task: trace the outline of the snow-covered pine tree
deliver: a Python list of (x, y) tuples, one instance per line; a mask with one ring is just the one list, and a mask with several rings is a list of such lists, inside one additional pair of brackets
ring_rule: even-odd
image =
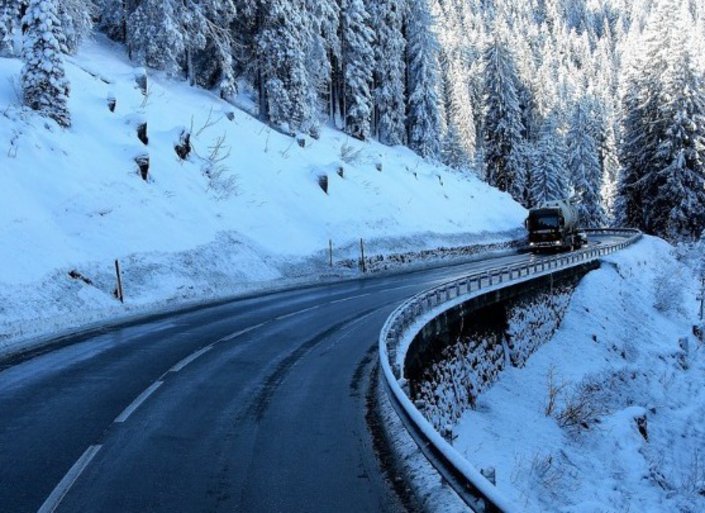
[(233, 39), (233, 46), (232, 50), (234, 71), (235, 75), (250, 82), (253, 86), (258, 87), (257, 53), (256, 37), (260, 30), (262, 19), (260, 12), (260, 0), (233, 0), (237, 14), (231, 25), (230, 34)]
[(260, 31), (256, 39), (258, 51), (258, 68), (260, 76), (260, 104), (263, 109), (261, 115), (276, 126), (285, 130), (296, 131), (300, 130), (307, 131), (315, 124), (316, 112), (312, 109), (311, 98), (315, 96), (315, 87), (311, 84), (309, 72), (306, 68), (306, 52), (310, 24), (303, 0), (265, 0), (265, 6), (261, 12), (263, 19)]
[(494, 39), (490, 43), (484, 53), (485, 69), (485, 91), (484, 134), (484, 148), (488, 183), (510, 193), (518, 201), (524, 201), (525, 171), (522, 167), (522, 151), (524, 127), (522, 121), (522, 114), (517, 93), (517, 85), (518, 79), (512, 56), (501, 35), (501, 31), (496, 29)]
[[(447, 69), (450, 65), (450, 58), (442, 51), (441, 56), (441, 104), (444, 117), (441, 121), (443, 129), (441, 143), (441, 158), (443, 163), (456, 169), (468, 169), (472, 161), (471, 156), (467, 149), (467, 141), (460, 126), (465, 119), (464, 115), (467, 111), (459, 104), (455, 91), (451, 72)], [(468, 125), (464, 128), (471, 128), (473, 125)]]
[(192, 82), (207, 88), (217, 87), (219, 93), (222, 98), (232, 97), (236, 90), (233, 57), (233, 50), (234, 42), (232, 24), (236, 16), (236, 7), (233, 0), (201, 0), (198, 4), (199, 9), (195, 13), (194, 20), (187, 29), (203, 31), (203, 39), (199, 36), (190, 38), (191, 44), (187, 46), (187, 59), (188, 73)]
[(430, 11), (436, 23), (434, 29), (437, 33), (440, 49), (439, 107), (442, 112), (441, 121), (442, 161), (450, 166), (461, 169), (468, 168), (477, 155), (478, 142), (476, 129), (480, 122), (481, 116), (476, 115), (481, 105), (481, 87), (475, 87), (481, 82), (482, 66), (480, 43), (484, 33), (478, 6), (471, 2), (454, 0), (450, 1), (428, 0)]
[[(340, 18), (340, 6), (336, 0), (306, 0), (306, 11), (310, 17), (310, 27), (309, 42), (307, 46), (307, 67), (311, 74), (312, 89), (317, 95), (313, 100), (323, 105), (315, 105), (315, 109), (323, 109), (328, 115), (330, 119), (334, 119), (337, 101), (333, 81), (334, 70), (339, 73), (341, 47), (339, 34)], [(324, 98), (324, 102), (317, 101)]]
[(369, 14), (362, 0), (342, 0), (341, 18), (342, 32), (342, 59), (344, 90), (344, 114), (345, 118), (344, 129), (347, 134), (365, 141), (371, 134), (371, 122), (373, 107), (371, 88), (373, 78), (374, 52), (372, 46), (374, 34), (369, 25)]
[[(441, 68), (444, 84), (442, 101), (446, 104), (447, 127), (453, 127), (457, 135), (457, 156), (460, 160), (455, 159), (456, 163), (450, 166), (462, 168), (466, 165), (459, 162), (471, 162), (477, 149), (477, 135), (475, 130), (476, 124), (473, 102), (471, 96), (463, 60), (447, 54), (442, 55)], [(448, 141), (452, 140), (451, 136)]]
[[(21, 2), (17, 0), (0, 0), (0, 55), (13, 55), (15, 52), (15, 39), (20, 30), (23, 6)], [(26, 5), (24, 7), (26, 10)]]
[(622, 100), (622, 109), (624, 113), (621, 123), (622, 138), (619, 147), (621, 170), (618, 182), (618, 189), (615, 201), (615, 221), (617, 225), (636, 227), (643, 227), (643, 176), (652, 164), (655, 150), (655, 142), (650, 127), (655, 115), (656, 109), (654, 75), (641, 73), (645, 69), (640, 64), (627, 78), (625, 93)]
[(424, 157), (440, 158), (440, 124), (438, 89), (439, 83), (439, 50), (437, 40), (432, 30), (432, 21), (426, 0), (412, 0), (410, 6), (407, 34), (408, 45), (407, 50), (408, 88), (409, 92), (407, 125), (408, 143), (410, 148)]
[(442, 162), (447, 165), (456, 169), (467, 169), (470, 165), (470, 160), (466, 152), (463, 151), (461, 137), (458, 128), (454, 123), (449, 123), (443, 137), (441, 150)]
[(616, 216), (616, 204), (618, 189), (618, 184), (620, 169), (620, 164), (618, 159), (616, 134), (612, 119), (609, 115), (605, 120), (605, 124), (603, 136), (600, 142), (600, 149), (603, 179), (600, 193), (606, 217), (606, 221), (609, 226), (615, 224)]
[(183, 27), (181, 23), (183, 6), (179, 0), (143, 0), (129, 17), (127, 23), (127, 45), (131, 58), (143, 65), (166, 71), (171, 74), (180, 75), (183, 69), (182, 65), (187, 43)]
[(659, 115), (663, 122), (658, 124), (666, 129), (661, 135), (656, 152), (658, 167), (651, 176), (646, 189), (648, 206), (645, 227), (650, 232), (672, 241), (697, 241), (705, 229), (705, 78), (702, 71), (698, 68), (688, 46), (689, 31), (682, 27), (681, 33), (674, 34), (673, 60), (663, 78), (663, 90), (659, 99)]
[(530, 201), (529, 206), (534, 207), (548, 201), (563, 199), (567, 196), (566, 158), (566, 150), (563, 136), (559, 132), (558, 122), (555, 114), (550, 114), (543, 122), (539, 131), (539, 136), (534, 153), (530, 173)]
[[(641, 213), (641, 192), (638, 183), (644, 168), (642, 167), (645, 154), (638, 151), (639, 146), (643, 144), (646, 128), (649, 122), (646, 115), (651, 109), (653, 94), (646, 95), (653, 77), (645, 63), (646, 59), (640, 31), (635, 28), (637, 24), (635, 20), (625, 32), (625, 38), (620, 44), (619, 52), (626, 46), (623, 56), (625, 63), (622, 69), (622, 85), (619, 109), (621, 113), (617, 127), (618, 133), (617, 147), (620, 166), (614, 203), (614, 225), (636, 227), (640, 225)], [(628, 18), (634, 20), (633, 12), (636, 7), (634, 3)]]
[(27, 28), (23, 49), (24, 66), (21, 73), (22, 94), (25, 105), (54, 120), (61, 126), (68, 127), (71, 123), (70, 113), (67, 105), (70, 88), (63, 66), (61, 51), (64, 41), (59, 20), (56, 0), (30, 0), (27, 11), (21, 23)]
[(120, 42), (127, 42), (128, 32), (127, 26), (129, 17), (137, 8), (142, 0), (93, 0), (97, 10), (98, 16), (97, 26), (111, 38)]
[(600, 196), (600, 192), (603, 180), (602, 173), (602, 168), (599, 158), (599, 149), (594, 131), (594, 114), (590, 109), (591, 102), (587, 97), (583, 97), (575, 104), (571, 118), (567, 139), (567, 166), (578, 211), (581, 226), (593, 228), (603, 226), (605, 222), (605, 215)]
[(92, 28), (92, 10), (94, 7), (90, 0), (61, 0), (58, 5), (58, 16), (61, 23), (66, 40), (65, 52), (72, 54), (76, 52), (82, 39), (88, 35)]
[[(653, 234), (655, 226), (664, 225), (657, 219), (665, 213), (654, 211), (650, 204), (661, 194), (660, 190), (664, 182), (663, 172), (671, 163), (664, 159), (664, 154), (660, 151), (662, 141), (667, 140), (673, 119), (668, 119), (673, 112), (664, 111), (664, 103), (670, 102), (669, 95), (675, 93), (666, 89), (664, 79), (673, 68), (674, 54), (678, 54), (675, 43), (684, 29), (677, 15), (681, 10), (678, 0), (661, 0), (648, 18), (642, 41), (632, 36), (631, 46), (645, 49), (634, 57), (634, 63), (627, 77), (627, 85), (623, 99), (622, 138), (619, 151), (622, 170), (619, 182), (616, 209), (619, 223), (637, 227)], [(637, 31), (640, 27), (632, 25), (632, 30)]]
[(403, 26), (406, 16), (406, 3), (402, 0), (378, 0), (372, 3), (372, 24), (376, 31), (376, 39), (374, 47), (375, 55), (375, 87), (374, 91), (375, 109), (375, 125), (377, 137), (383, 144), (392, 145), (402, 144), (406, 141), (405, 120), (406, 115), (405, 82), (406, 77), (405, 60), (406, 42), (403, 35)]

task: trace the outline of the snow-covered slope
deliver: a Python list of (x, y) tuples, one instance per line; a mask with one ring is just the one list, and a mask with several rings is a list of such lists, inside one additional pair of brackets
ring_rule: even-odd
[[(507, 368), (494, 386), (478, 398), (476, 409), (465, 413), (453, 431), (459, 435), (454, 444), (478, 468), (496, 467), (498, 488), (528, 512), (596, 513), (601, 512), (705, 512), (705, 387), (705, 346), (690, 334), (697, 313), (696, 280), (691, 271), (675, 260), (670, 246), (659, 239), (647, 237), (634, 246), (607, 258), (602, 268), (587, 275), (577, 288), (556, 337), (531, 356), (523, 369)], [(555, 405), (549, 408), (549, 396), (554, 395)]]
[[(146, 97), (135, 84), (136, 71), (119, 47), (98, 37), (66, 62), (73, 125), (67, 131), (21, 107), (17, 87), (21, 61), (0, 58), (0, 325), (0, 350), (25, 337), (128, 312), (135, 313), (167, 303), (226, 296), (265, 282), (271, 284), (303, 273), (318, 274), (326, 267), (329, 239), (334, 245), (336, 261), (354, 256), (361, 237), (372, 254), (508, 239), (516, 234), (526, 213), (519, 205), (474, 177), (425, 162), (405, 148), (360, 143), (333, 129), (324, 129), (319, 140), (307, 138), (302, 149), (294, 138), (283, 136), (209, 92), (151, 73)], [(111, 294), (114, 287), (113, 260), (119, 257), (125, 273), (126, 307), (117, 304)], [(173, 148), (184, 128), (191, 130), (194, 150), (185, 162), (178, 158)], [(150, 159), (149, 181), (141, 180), (134, 158), (147, 153)], [(147, 121), (149, 141), (145, 146), (136, 137), (137, 124)], [(220, 139), (221, 147), (209, 176), (205, 171), (209, 154)], [(68, 272), (74, 269), (92, 281), (92, 285), (68, 278)], [(317, 185), (320, 175), (328, 176), (328, 194)], [(116, 98), (115, 113), (108, 110), (108, 97)]]

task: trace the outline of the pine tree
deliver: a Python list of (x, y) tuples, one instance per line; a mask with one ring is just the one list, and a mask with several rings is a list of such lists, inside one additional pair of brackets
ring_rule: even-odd
[(128, 31), (127, 27), (129, 18), (143, 0), (92, 0), (96, 5), (98, 16), (97, 26), (111, 38), (120, 42), (127, 42), (128, 36)]
[(374, 4), (372, 24), (376, 29), (377, 36), (374, 48), (375, 52), (375, 88), (374, 92), (375, 106), (376, 133), (380, 142), (389, 145), (403, 144), (406, 140), (405, 123), (406, 110), (405, 91), (405, 58), (406, 42), (402, 32), (405, 15), (404, 0), (377, 0)]
[(61, 0), (58, 5), (58, 16), (62, 26), (66, 41), (65, 52), (72, 54), (76, 52), (80, 43), (90, 32), (92, 28), (92, 21), (91, 17), (92, 5), (88, 0)]
[(481, 81), (483, 75), (482, 66), (481, 44), (484, 34), (484, 22), (479, 14), (479, 6), (470, 2), (454, 0), (450, 1), (428, 0), (431, 14), (436, 21), (435, 27), (440, 47), (439, 109), (443, 112), (441, 119), (442, 162), (459, 169), (469, 168), (476, 157), (479, 145), (477, 140), (478, 128), (481, 123), (480, 111), (482, 94)]
[(255, 88), (259, 87), (259, 79), (257, 53), (256, 37), (260, 30), (263, 17), (260, 13), (261, 2), (257, 0), (233, 0), (237, 14), (231, 25), (230, 34), (233, 39), (233, 46), (232, 50), (234, 71), (235, 75), (249, 81)]
[(534, 207), (546, 202), (565, 198), (567, 194), (566, 159), (566, 150), (562, 135), (558, 131), (558, 123), (555, 115), (549, 115), (541, 126), (539, 137), (533, 157), (530, 175), (530, 206)]
[(643, 227), (643, 199), (644, 195), (642, 178), (652, 164), (656, 142), (651, 128), (657, 108), (655, 90), (654, 75), (640, 73), (643, 68), (639, 65), (639, 70), (629, 76), (626, 90), (623, 100), (622, 137), (619, 148), (620, 163), (622, 168), (619, 177), (617, 197), (615, 201), (615, 213), (616, 223), (624, 226)]
[(484, 58), (486, 67), (484, 133), (484, 148), (488, 182), (503, 191), (509, 192), (519, 201), (524, 200), (525, 172), (522, 166), (523, 157), (522, 151), (524, 127), (522, 121), (522, 115), (517, 93), (517, 84), (518, 80), (512, 57), (505, 43), (497, 35), (486, 50)]
[(451, 73), (447, 69), (450, 65), (448, 57), (442, 54), (441, 102), (443, 117), (441, 121), (442, 125), (441, 154), (442, 162), (456, 169), (468, 169), (471, 164), (471, 156), (467, 149), (467, 140), (464, 136), (461, 126), (465, 120), (464, 115), (465, 111), (457, 101), (457, 96), (453, 94), (454, 86)]
[(673, 61), (663, 79), (663, 90), (660, 96), (659, 114), (665, 128), (656, 151), (658, 167), (647, 182), (646, 191), (648, 204), (645, 227), (648, 231), (672, 241), (695, 241), (700, 237), (705, 227), (705, 79), (702, 71), (697, 69), (684, 37), (685, 32), (676, 36)]
[(306, 68), (306, 51), (309, 26), (304, 7), (303, 0), (267, 0), (266, 8), (262, 10), (263, 18), (261, 30), (257, 37), (258, 63), (260, 78), (260, 100), (264, 117), (276, 126), (293, 131), (300, 130), (308, 131), (315, 123), (316, 114), (310, 101), (315, 95), (315, 87), (311, 84), (309, 74)]
[(236, 88), (233, 57), (234, 38), (231, 26), (236, 16), (236, 8), (233, 0), (201, 0), (198, 5), (199, 9), (191, 25), (191, 30), (202, 30), (202, 38), (196, 34), (191, 38), (192, 44), (187, 49), (187, 71), (192, 82), (207, 88), (217, 87), (219, 93), (222, 98), (228, 98), (235, 94)]
[(594, 131), (594, 115), (590, 110), (590, 103), (587, 98), (583, 98), (575, 104), (568, 133), (567, 156), (567, 165), (577, 206), (581, 226), (593, 228), (603, 226), (605, 222), (605, 216), (599, 192), (603, 181), (601, 164), (599, 158), (599, 149)]
[[(686, 38), (686, 20), (689, 16), (675, 0), (663, 0), (649, 18), (642, 47), (646, 50), (636, 60), (623, 101), (624, 119), (620, 154), (622, 166), (617, 203), (618, 220), (651, 233), (673, 239), (695, 237), (702, 222), (698, 211), (702, 187), (699, 183), (697, 140), (697, 118), (699, 114), (698, 95), (690, 96), (689, 88), (702, 91), (702, 84), (696, 73), (687, 73), (692, 50), (688, 48), (698, 38)], [(689, 118), (683, 118), (682, 113), (688, 111)], [(690, 136), (694, 145), (688, 150)], [(685, 103), (676, 103), (677, 97)]]
[(232, 55), (233, 39), (230, 25), (235, 17), (236, 10), (232, 0), (143, 0), (128, 17), (126, 28), (126, 38), (130, 56), (139, 63), (154, 68), (164, 70), (173, 75), (186, 75), (191, 83), (209, 87), (217, 86), (222, 97), (233, 95), (235, 88)]
[(175, 75), (181, 75), (183, 68), (183, 57), (185, 53), (187, 42), (181, 22), (180, 2), (176, 0), (142, 0), (138, 7), (130, 14), (127, 24), (127, 45), (131, 58), (144, 65), (165, 71)]
[(371, 135), (371, 121), (373, 106), (371, 87), (373, 76), (374, 54), (372, 47), (374, 32), (368, 27), (369, 15), (362, 0), (342, 0), (342, 61), (344, 86), (345, 120), (344, 131), (352, 136), (365, 141)]
[(611, 225), (615, 224), (616, 218), (616, 206), (620, 168), (617, 151), (617, 143), (615, 131), (612, 120), (608, 117), (605, 121), (606, 125), (600, 147), (603, 181), (600, 193), (606, 217), (607, 224)]
[(14, 41), (17, 35), (20, 31), (20, 21), (22, 18), (22, 11), (26, 9), (26, 5), (23, 1), (15, 0), (0, 0), (0, 55), (4, 54), (11, 55), (15, 54), (15, 48)]
[(27, 11), (23, 19), (23, 25), (27, 27), (23, 50), (24, 66), (21, 73), (22, 94), (25, 105), (54, 120), (61, 126), (69, 127), (71, 123), (67, 102), (70, 90), (69, 82), (66, 78), (61, 55), (61, 50), (64, 40), (57, 14), (58, 10), (56, 0), (30, 0)]
[(468, 166), (473, 157), (476, 150), (476, 125), (474, 111), (474, 105), (470, 93), (467, 79), (464, 74), (464, 68), (461, 62), (445, 54), (441, 60), (442, 80), (444, 84), (442, 101), (444, 102), (447, 120), (446, 124), (451, 132), (447, 134), (445, 146), (452, 146), (455, 157), (447, 162), (447, 164), (460, 169)]
[[(309, 40), (307, 47), (307, 68), (311, 73), (311, 81), (316, 97), (312, 100), (317, 104), (312, 107), (320, 111), (322, 106), (330, 119), (334, 119), (337, 100), (335, 96), (333, 80), (334, 67), (339, 67), (341, 55), (341, 46), (339, 34), (340, 16), (340, 8), (336, 0), (306, 0), (306, 10), (311, 18)], [(325, 103), (321, 106), (318, 105), (320, 99), (325, 99)]]
[(410, 3), (410, 12), (408, 30), (407, 63), (409, 87), (407, 129), (409, 147), (424, 157), (440, 158), (440, 123), (438, 89), (439, 81), (439, 50), (437, 41), (431, 27), (432, 22), (426, 0), (415, 0)]

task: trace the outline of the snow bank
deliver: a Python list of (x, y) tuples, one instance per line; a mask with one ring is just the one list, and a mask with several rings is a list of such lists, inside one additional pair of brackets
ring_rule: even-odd
[[(143, 96), (134, 78), (140, 74), (124, 56), (122, 48), (100, 38), (85, 44), (78, 56), (70, 58), (65, 67), (72, 86), (70, 101), (73, 125), (67, 131), (19, 106), (17, 85), (21, 62), (0, 57), (0, 321), (0, 352), (17, 346), (18, 340), (124, 314), (131, 315), (191, 301), (225, 297), (254, 287), (279, 286), (287, 280), (321, 275), (327, 269), (329, 240), (333, 245), (335, 262), (358, 257), (359, 239), (365, 239), (368, 255), (379, 255), (509, 239), (517, 234), (526, 213), (519, 205), (475, 177), (425, 162), (406, 148), (360, 143), (333, 129), (323, 129), (321, 138), (297, 140), (280, 134), (208, 92), (158, 75), (148, 75), (148, 93)], [(125, 273), (126, 307), (113, 299), (113, 260), (119, 258)], [(179, 159), (174, 148), (184, 130), (190, 131), (193, 150), (186, 160)], [(141, 180), (135, 158), (149, 155), (148, 181)], [(146, 121), (148, 145), (138, 140), (136, 128)], [(73, 269), (89, 280), (91, 284), (67, 277)], [(317, 184), (321, 175), (328, 176), (327, 194)], [(108, 109), (108, 99), (116, 100), (114, 113)]]
[[(496, 467), (498, 490), (522, 506), (527, 513), (552, 511), (582, 513), (637, 511), (644, 512), (705, 512), (705, 378), (705, 349), (690, 334), (697, 313), (695, 276), (674, 258), (671, 247), (659, 239), (645, 237), (640, 243), (605, 259), (602, 268), (587, 275), (576, 289), (562, 323), (552, 341), (537, 350), (522, 369), (508, 367), (491, 389), (478, 397), (476, 409), (466, 411), (452, 431), (459, 435), (454, 444), (477, 468)], [(557, 400), (550, 415), (545, 415), (551, 388)]]

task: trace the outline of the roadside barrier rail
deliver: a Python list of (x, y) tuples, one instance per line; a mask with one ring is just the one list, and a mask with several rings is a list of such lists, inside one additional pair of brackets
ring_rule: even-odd
[[(381, 365), (388, 390), (398, 412), (405, 416), (405, 423), (412, 425), (416, 440), (421, 436), (423, 444), (430, 444), (438, 457), (434, 459), (447, 467), (440, 473), (458, 476), (462, 489), (459, 494), (471, 507), (478, 508), (478, 498), (485, 512), (519, 513), (521, 509), (511, 503), (472, 465), (439, 434), (415, 406), (404, 390), (406, 382), (403, 372), (406, 354), (414, 338), (429, 322), (442, 313), (470, 299), (502, 288), (574, 267), (578, 267), (629, 246), (642, 237), (641, 231), (633, 229), (602, 229), (583, 229), (587, 234), (620, 237), (624, 240), (591, 247), (523, 263), (500, 267), (472, 274), (440, 285), (411, 297), (394, 310), (385, 323), (379, 335), (379, 352)], [(475, 500), (472, 504), (465, 498), (469, 490)]]

